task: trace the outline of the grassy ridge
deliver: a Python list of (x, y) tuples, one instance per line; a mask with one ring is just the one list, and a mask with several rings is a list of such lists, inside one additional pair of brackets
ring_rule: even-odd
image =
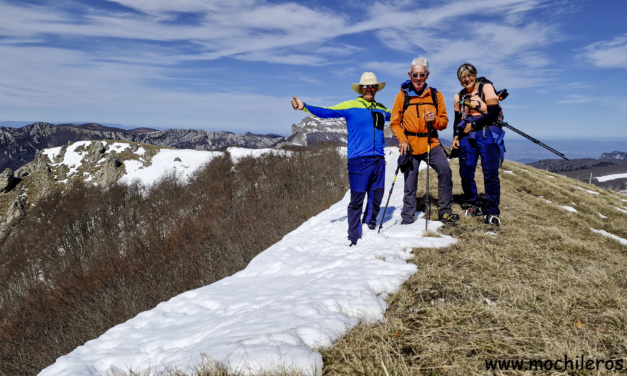
[[(626, 215), (613, 207), (623, 208), (624, 201), (613, 192), (513, 162), (506, 162), (501, 173), (502, 190), (501, 203), (503, 227), (490, 227), (472, 218), (465, 218), (457, 225), (444, 228), (442, 232), (460, 239), (457, 244), (444, 249), (416, 249), (412, 261), (420, 268), (389, 301), (390, 307), (383, 323), (356, 326), (330, 349), (323, 349), (326, 375), (374, 375), (445, 374), (450, 375), (491, 374), (532, 374), (525, 370), (487, 370), (485, 361), (498, 359), (555, 360), (585, 355), (586, 359), (620, 360), (627, 355), (627, 246), (592, 232), (590, 228), (609, 232), (627, 240)], [(456, 197), (461, 197), (459, 175), (454, 173)], [(477, 172), (478, 190), (483, 191), (481, 168)], [(597, 370), (570, 372), (577, 374), (597, 374)], [(559, 206), (573, 206), (578, 213), (569, 212)], [(437, 181), (429, 187), (432, 194), (437, 192)], [(576, 186), (600, 193), (596, 195), (574, 187)], [(418, 186), (424, 188), (424, 172)], [(455, 172), (458, 168), (456, 161), (451, 163)], [(599, 212), (609, 218), (601, 219)], [(601, 367), (599, 373), (609, 372)]]

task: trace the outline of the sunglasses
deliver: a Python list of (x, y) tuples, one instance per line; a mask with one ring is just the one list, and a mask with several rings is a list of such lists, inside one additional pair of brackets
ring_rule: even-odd
[(413, 78), (422, 77), (420, 78), (425, 78), (427, 75), (427, 73), (411, 73), (411, 75)]
[(378, 85), (376, 84), (373, 84), (369, 85), (361, 85), (361, 88), (364, 89), (373, 89), (378, 87)]

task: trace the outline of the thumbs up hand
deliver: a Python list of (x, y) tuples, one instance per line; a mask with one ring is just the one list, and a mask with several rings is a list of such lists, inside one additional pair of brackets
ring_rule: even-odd
[(299, 99), (293, 95), (293, 98), (291, 102), (292, 106), (294, 110), (302, 110), (304, 107), (304, 103)]

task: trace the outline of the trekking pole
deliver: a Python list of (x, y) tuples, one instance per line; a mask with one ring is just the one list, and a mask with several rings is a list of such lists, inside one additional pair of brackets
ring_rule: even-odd
[[(381, 221), (378, 231), (378, 233), (380, 233), (387, 209), (391, 196), (395, 183), (398, 173), (400, 169), (400, 165), (397, 160), (397, 166), (394, 177), (386, 204)], [(404, 114), (408, 104), (409, 104), (409, 100), (408, 96), (405, 96), (405, 101), (402, 113), (401, 112), (400, 122), (400, 126), (403, 130), (403, 126)], [(410, 145), (409, 147), (406, 151), (406, 153), (412, 153), (412, 150)]]
[(400, 169), (400, 164), (397, 163), (397, 166), (392, 184), (390, 189), (388, 198), (386, 204), (381, 221), (378, 231), (378, 233), (380, 233), (388, 206), (391, 196), (395, 183), (398, 173)]
[(430, 211), (429, 188), (429, 171), (430, 167), (431, 135), (431, 131), (432, 123), (430, 120), (427, 124), (428, 138), (427, 153), (427, 157), (426, 161), (427, 165), (426, 188), (426, 208), (425, 212), (427, 213), (425, 224), (425, 231), (427, 231), (428, 225), (428, 221), (430, 218)]
[[(528, 135), (514, 127), (505, 122), (499, 120), (495, 120), (496, 124), (502, 127), (505, 127), (513, 131), (536, 144), (548, 150), (566, 160), (569, 161), (564, 154), (552, 148), (538, 140)], [(479, 112), (486, 117), (487, 113), (471, 103), (462, 99), (458, 101), (458, 104), (466, 106), (474, 110)]]

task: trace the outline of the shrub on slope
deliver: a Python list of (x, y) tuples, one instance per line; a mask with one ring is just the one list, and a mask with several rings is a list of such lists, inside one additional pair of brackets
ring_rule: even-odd
[[(323, 375), (468, 375), (473, 374), (502, 375), (532, 374), (519, 370), (486, 370), (486, 360), (524, 360), (527, 367), (529, 360), (563, 360), (566, 354), (571, 361), (584, 354), (586, 360), (623, 360), (623, 371), (627, 368), (627, 315), (627, 246), (589, 230), (593, 228), (627, 239), (627, 197), (565, 177), (512, 162), (506, 162), (500, 174), (502, 186), (501, 204), (503, 227), (490, 227), (474, 219), (464, 217), (458, 225), (444, 228), (441, 232), (457, 237), (459, 242), (445, 249), (415, 249), (413, 262), (418, 265), (418, 272), (406, 282), (400, 291), (389, 299), (390, 307), (382, 324), (357, 326), (330, 349), (323, 349), (325, 367)], [(462, 199), (458, 173), (454, 173), (456, 199)], [(477, 172), (478, 190), (483, 191), (481, 168)], [(432, 179), (430, 193), (437, 196), (437, 179)], [(422, 172), (419, 186), (424, 197), (425, 176)], [(597, 371), (581, 371), (575, 374), (597, 374)], [(577, 212), (566, 211), (565, 206), (574, 207)], [(456, 161), (451, 163), (454, 171), (458, 169)], [(606, 368), (599, 368), (602, 375)]]
[(347, 187), (345, 160), (332, 149), (316, 149), (295, 153), (290, 158), (273, 155), (242, 159), (234, 166), (228, 155), (214, 159), (185, 186), (173, 177), (166, 177), (144, 193), (139, 184), (115, 185), (107, 189), (78, 186), (42, 199), (0, 247), (0, 375), (32, 375), (83, 343), (100, 335), (109, 328), (182, 292), (211, 283), (243, 269), (254, 256), (280, 239), (310, 217), (327, 208), (343, 196)]

